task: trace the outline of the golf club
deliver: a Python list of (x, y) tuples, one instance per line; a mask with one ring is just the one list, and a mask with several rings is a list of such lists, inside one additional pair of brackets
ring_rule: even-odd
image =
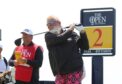
[[(21, 39), (23, 38), (19, 38), (14, 41), (14, 42), (16, 46), (20, 46), (21, 44)], [(34, 36), (42, 34), (49, 32), (47, 31), (45, 32), (37, 33), (32, 36)], [(80, 24), (75, 24), (76, 27), (80, 27), (82, 25)], [(65, 29), (66, 29), (70, 27), (71, 26), (67, 26), (67, 27), (62, 28)]]

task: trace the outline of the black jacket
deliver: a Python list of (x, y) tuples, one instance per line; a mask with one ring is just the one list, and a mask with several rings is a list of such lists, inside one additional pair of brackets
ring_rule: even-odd
[[(43, 59), (43, 53), (40, 47), (38, 47), (35, 53), (35, 59), (33, 61), (29, 60), (27, 60), (27, 64), (28, 64), (33, 67), (32, 79), (31, 82), (33, 83), (37, 83), (39, 80), (39, 69), (42, 65)], [(9, 64), (10, 66), (14, 66), (14, 64), (13, 60), (15, 60), (14, 52), (11, 58), (10, 57)], [(28, 46), (32, 46), (33, 45), (32, 41)]]
[(52, 71), (54, 75), (61, 74), (65, 74), (74, 72), (80, 70), (82, 70), (83, 65), (83, 61), (81, 56), (81, 52), (79, 52), (79, 49), (83, 50), (81, 51), (89, 49), (89, 46), (87, 37), (86, 33), (82, 33), (82, 35), (80, 32), (80, 37), (74, 32), (70, 31), (66, 31), (64, 32), (63, 32), (59, 35), (54, 34), (49, 32), (45, 34), (45, 39), (47, 47), (49, 51), (49, 59)]

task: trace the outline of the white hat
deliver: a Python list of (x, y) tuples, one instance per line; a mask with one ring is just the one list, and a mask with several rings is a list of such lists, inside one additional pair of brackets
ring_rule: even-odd
[(20, 33), (25, 33), (29, 35), (33, 35), (33, 32), (29, 29), (25, 29)]
[(3, 47), (0, 43), (0, 48), (3, 49)]

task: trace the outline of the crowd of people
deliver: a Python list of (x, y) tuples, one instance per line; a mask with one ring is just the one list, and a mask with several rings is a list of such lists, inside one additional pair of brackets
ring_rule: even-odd
[[(49, 59), (52, 72), (55, 77), (55, 84), (82, 84), (83, 75), (84, 71), (84, 63), (82, 57), (83, 51), (89, 49), (89, 42), (88, 40), (86, 31), (82, 28), (79, 28), (74, 25), (76, 24), (71, 24), (68, 29), (64, 30), (61, 25), (61, 21), (56, 17), (54, 16), (51, 16), (47, 17), (47, 27), (49, 30), (45, 35), (45, 40), (48, 52)], [(1, 81), (3, 80), (1, 79), (8, 75), (11, 74), (10, 66), (15, 68), (15, 83), (12, 84), (39, 84), (39, 70), (43, 63), (43, 50), (42, 46), (38, 45), (33, 42), (33, 32), (29, 29), (23, 29), (25, 30), (21, 31), (23, 43), (15, 48), (12, 55), (8, 61), (3, 56), (2, 58), (1, 53), (3, 48), (1, 44), (0, 49), (0, 79), (1, 83), (0, 84), (5, 84), (6, 80)], [(73, 30), (75, 29), (79, 31), (79, 35)]]

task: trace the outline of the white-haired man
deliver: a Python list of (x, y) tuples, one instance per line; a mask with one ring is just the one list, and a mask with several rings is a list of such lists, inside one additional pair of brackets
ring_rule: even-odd
[(45, 39), (46, 43), (49, 53), (49, 58), (52, 71), (54, 76), (56, 76), (55, 83), (58, 84), (81, 84), (82, 77), (83, 71), (83, 66), (82, 53), (80, 53), (79, 49), (83, 52), (85, 50), (89, 49), (89, 46), (87, 36), (85, 30), (83, 30), (79, 29), (80, 35), (79, 37), (74, 31), (75, 26), (74, 24), (70, 25), (69, 29), (68, 29), (65, 31), (63, 30), (61, 26), (61, 22), (57, 17), (53, 16), (49, 16), (47, 19), (47, 26), (49, 30), (50, 31), (45, 34)]

